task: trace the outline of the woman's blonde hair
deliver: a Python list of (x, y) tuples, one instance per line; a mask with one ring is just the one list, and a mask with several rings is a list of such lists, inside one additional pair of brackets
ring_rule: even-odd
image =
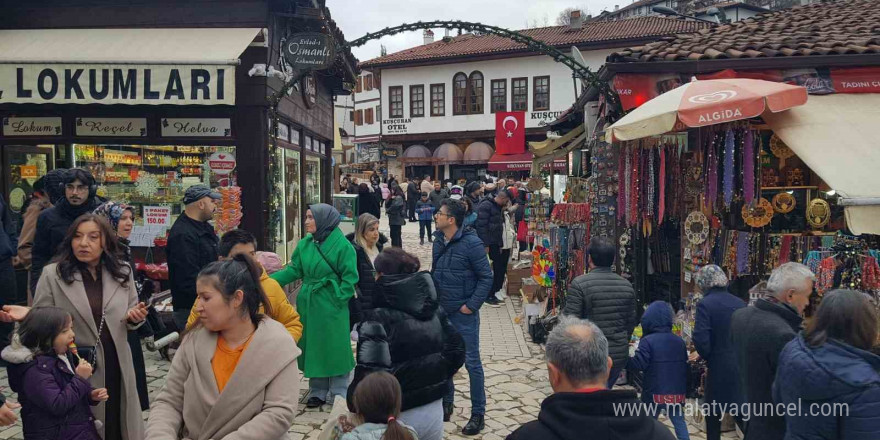
[(374, 225), (379, 223), (379, 220), (373, 215), (368, 213), (364, 213), (359, 216), (357, 220), (356, 225), (354, 240), (358, 245), (365, 249), (368, 248), (364, 235), (370, 226)]

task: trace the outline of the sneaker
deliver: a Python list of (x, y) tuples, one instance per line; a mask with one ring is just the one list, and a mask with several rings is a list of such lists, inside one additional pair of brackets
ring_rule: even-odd
[(485, 304), (495, 308), (500, 307), (501, 303), (494, 295), (491, 295), (485, 300)]
[(444, 422), (449, 422), (451, 418), (451, 416), (454, 410), (454, 406), (453, 404), (449, 404), (443, 403), (443, 418)]
[(485, 425), (484, 419), (484, 415), (472, 414), (472, 415), (468, 422), (462, 430), (462, 434), (469, 436), (475, 435), (480, 433), (484, 429)]
[(306, 405), (307, 408), (316, 408), (320, 407), (325, 404), (325, 401), (324, 401), (317, 397), (312, 397), (307, 400)]

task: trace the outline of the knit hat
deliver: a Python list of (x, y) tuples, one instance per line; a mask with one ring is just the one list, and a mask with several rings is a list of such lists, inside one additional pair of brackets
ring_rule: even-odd
[(66, 173), (66, 169), (56, 169), (48, 172), (43, 178), (45, 191), (49, 197), (51, 203), (56, 204), (60, 199), (64, 197), (64, 192), (62, 188), (63, 179)]
[(119, 222), (125, 210), (130, 210), (134, 216), (134, 208), (126, 204), (109, 201), (98, 206), (92, 213), (105, 217), (111, 225), (114, 231), (117, 230)]

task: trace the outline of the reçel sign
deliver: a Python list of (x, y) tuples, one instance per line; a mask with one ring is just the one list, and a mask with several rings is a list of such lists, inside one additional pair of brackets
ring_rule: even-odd
[(331, 66), (335, 58), (335, 47), (332, 40), (329, 35), (318, 33), (300, 33), (292, 36), (285, 43), (284, 48), (289, 62), (294, 69), (305, 70), (321, 70)]

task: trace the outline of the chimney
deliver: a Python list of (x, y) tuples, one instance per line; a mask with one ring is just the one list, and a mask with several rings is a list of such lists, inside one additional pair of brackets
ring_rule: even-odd
[(615, 12), (619, 10), (619, 5), (615, 5), (614, 8), (614, 10)]
[(424, 40), (424, 44), (426, 45), (434, 42), (434, 34), (432, 30), (428, 29), (426, 29), (423, 34)]
[(570, 12), (570, 30), (580, 30), (582, 26), (582, 22), (581, 11), (575, 9)]

